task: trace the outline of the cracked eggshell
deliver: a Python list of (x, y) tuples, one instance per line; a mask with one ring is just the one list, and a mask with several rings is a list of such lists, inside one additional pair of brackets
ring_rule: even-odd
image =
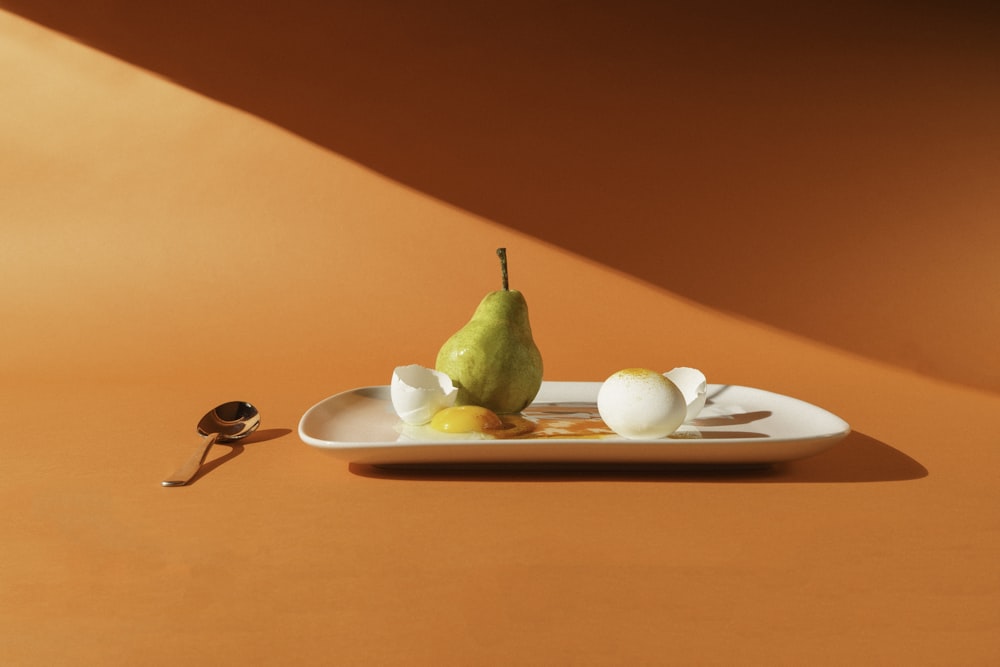
[(677, 367), (668, 372), (663, 374), (666, 378), (670, 380), (679, 388), (683, 395), (687, 406), (685, 421), (689, 421), (697, 417), (705, 405), (707, 398), (707, 383), (706, 376), (699, 370), (687, 367)]
[(454, 405), (458, 390), (446, 374), (415, 364), (395, 367), (390, 387), (391, 400), (394, 409), (402, 421), (411, 425), (427, 424), (438, 411)]

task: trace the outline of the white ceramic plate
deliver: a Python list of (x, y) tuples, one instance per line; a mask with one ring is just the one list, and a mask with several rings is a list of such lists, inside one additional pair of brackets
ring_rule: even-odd
[[(363, 387), (331, 396), (310, 408), (299, 421), (299, 437), (306, 443), (347, 462), (385, 466), (449, 466), (473, 464), (536, 464), (573, 467), (611, 465), (728, 466), (764, 465), (808, 457), (829, 448), (851, 432), (846, 421), (814, 405), (787, 396), (744, 386), (711, 384), (708, 388), (708, 403), (697, 419), (681, 427), (676, 435), (654, 440), (631, 440), (610, 434), (593, 436), (529, 437), (501, 440), (413, 440), (400, 435), (398, 418), (393, 410), (388, 386)], [(600, 423), (595, 401), (601, 382), (544, 382), (537, 398), (523, 415), (544, 425), (551, 418), (580, 421), (573, 433)]]

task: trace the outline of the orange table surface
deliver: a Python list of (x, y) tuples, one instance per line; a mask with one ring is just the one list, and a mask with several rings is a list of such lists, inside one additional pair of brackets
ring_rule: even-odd
[[(257, 115), (223, 103), (10, 12), (0, 13), (0, 300), (5, 316), (0, 332), (0, 500), (0, 665), (266, 664), (530, 665), (711, 664), (999, 664), (1000, 656), (1000, 450), (995, 423), (1000, 407), (997, 348), (981, 325), (995, 325), (998, 192), (984, 189), (983, 164), (998, 170), (996, 125), (969, 160), (966, 184), (922, 196), (942, 206), (966, 194), (951, 220), (968, 234), (950, 234), (944, 221), (900, 246), (906, 257), (966, 256), (968, 263), (928, 263), (918, 286), (891, 282), (890, 238), (900, 238), (891, 197), (871, 207), (871, 226), (849, 223), (851, 240), (837, 240), (829, 220), (769, 244), (733, 220), (673, 235), (662, 221), (641, 219), (654, 196), (601, 226), (566, 218), (542, 228), (506, 222), (449, 202)], [(524, 292), (549, 380), (602, 380), (618, 368), (695, 366), (713, 381), (759, 387), (813, 402), (850, 422), (853, 433), (824, 454), (761, 471), (395, 472), (344, 464), (300, 442), (295, 429), (304, 410), (325, 397), (354, 387), (388, 383), (394, 365), (433, 364), (438, 347), (500, 281), (494, 248), (508, 248), (512, 286)], [(194, 425), (208, 408), (228, 400), (249, 400), (262, 411), (262, 428), (237, 446), (216, 446), (194, 484), (173, 489), (159, 484), (199, 442)], [(971, 45), (965, 55), (982, 66), (954, 85), (958, 95), (982, 90), (984, 108), (1000, 109), (999, 96), (977, 87), (996, 57)], [(786, 261), (810, 237), (833, 243), (830, 257), (806, 251), (806, 262)], [(736, 241), (761, 255), (734, 269)], [(671, 289), (671, 261), (684, 272), (699, 271), (703, 289), (687, 274)], [(893, 303), (895, 318), (873, 308), (864, 294)], [(590, 182), (575, 196), (595, 202), (601, 184)], [(558, 201), (570, 201), (568, 184), (551, 182)], [(775, 293), (752, 292), (750, 284), (774, 284)], [(930, 339), (910, 334), (924, 322)]]

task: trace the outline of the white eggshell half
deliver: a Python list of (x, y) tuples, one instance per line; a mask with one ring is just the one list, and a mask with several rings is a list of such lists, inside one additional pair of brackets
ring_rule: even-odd
[(663, 375), (670, 380), (680, 389), (686, 402), (687, 410), (685, 421), (689, 421), (697, 417), (705, 405), (707, 398), (707, 380), (705, 375), (697, 369), (686, 367), (677, 367)]
[(598, 390), (597, 407), (602, 419), (615, 433), (630, 439), (656, 439), (664, 437), (675, 431), (684, 421), (687, 409), (683, 394), (674, 383), (659, 373), (645, 369), (625, 369), (610, 376)]
[(458, 390), (447, 375), (438, 371), (417, 364), (395, 367), (390, 387), (391, 401), (394, 409), (401, 420), (408, 424), (419, 425), (428, 423), (436, 412), (442, 409), (454, 405)]

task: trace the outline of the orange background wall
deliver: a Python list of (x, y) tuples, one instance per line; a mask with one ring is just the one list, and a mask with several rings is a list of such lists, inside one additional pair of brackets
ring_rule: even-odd
[[(18, 14), (159, 75), (159, 79), (67, 42), (54, 46), (66, 64), (38, 77), (24, 54), (6, 49), (2, 75), (24, 99), (5, 101), (0, 117), (4, 137), (1, 283), (6, 307), (4, 373), (173, 374), (211, 365), (230, 375), (249, 363), (268, 376), (338, 375), (336, 386), (384, 381), (352, 351), (363, 348), (383, 366), (431, 359), (439, 341), (463, 322), (483, 291), (497, 286), (494, 246), (510, 246), (513, 284), (526, 292), (551, 379), (600, 379), (621, 363), (702, 365), (717, 379), (750, 381), (793, 370), (795, 345), (818, 345), (984, 390), (1000, 390), (1000, 263), (1000, 22), (972, 4), (951, 3), (947, 9), (871, 2), (829, 9), (778, 3), (697, 8), (676, 3), (326, 3), (74, 2), (4, 0), (6, 30), (33, 31)], [(744, 347), (713, 348), (713, 329), (747, 327)], [(76, 85), (82, 71), (100, 72), (101, 89)], [(622, 350), (591, 364), (595, 345)], [(206, 97), (177, 95), (177, 84)]]
[[(1000, 23), (985, 3), (835, 3), (519, 2), (0, 0), (0, 507), (0, 664), (400, 664), (404, 665), (537, 664), (1000, 664), (1000, 455), (993, 422), (1000, 409), (998, 214), (1000, 210)], [(395, 364), (432, 363), (439, 346), (498, 283), (495, 247), (508, 247), (512, 285), (525, 293), (549, 380), (600, 380), (625, 366), (699, 366), (712, 382), (749, 385), (808, 400), (848, 420), (853, 432), (825, 453), (764, 471), (511, 474), (379, 471), (337, 462), (299, 441), (295, 428), (305, 409), (335, 392), (388, 381)], [(194, 485), (166, 490), (159, 484), (194, 448), (196, 419), (212, 406), (236, 398), (259, 406), (264, 426), (239, 446), (215, 448)]]

